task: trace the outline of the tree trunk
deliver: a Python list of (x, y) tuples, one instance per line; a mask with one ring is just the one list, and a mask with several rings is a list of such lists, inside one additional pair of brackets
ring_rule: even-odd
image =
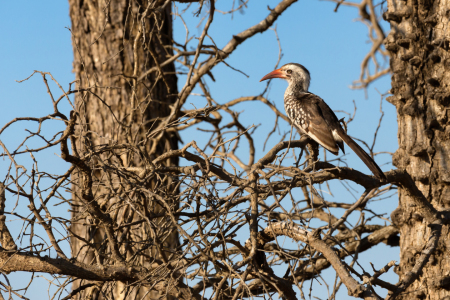
[[(177, 80), (172, 62), (161, 68), (160, 64), (171, 54), (172, 33), (171, 4), (163, 6), (163, 1), (95, 1), (69, 0), (72, 25), (72, 36), (77, 89), (85, 89), (82, 93), (76, 94), (75, 100), (78, 117), (76, 148), (81, 156), (91, 153), (103, 145), (138, 145), (142, 152), (138, 154), (129, 152), (122, 148), (111, 155), (104, 154), (90, 162), (96, 169), (94, 176), (95, 200), (104, 212), (108, 213), (116, 226), (142, 221), (142, 218), (133, 207), (125, 203), (126, 199), (120, 199), (110, 191), (122, 188), (116, 177), (108, 173), (104, 167), (109, 163), (119, 163), (127, 168), (141, 166), (143, 159), (152, 160), (160, 154), (171, 149), (177, 149), (178, 140), (175, 133), (166, 133), (156, 144), (151, 137), (151, 128), (155, 128), (159, 119), (171, 113), (169, 105), (176, 100), (177, 90)], [(113, 263), (108, 256), (110, 251), (105, 243), (106, 236), (99, 221), (87, 214), (76, 185), (81, 184), (82, 176), (74, 176), (73, 200), (71, 245), (73, 257), (85, 263)], [(115, 236), (120, 246), (120, 252), (128, 263), (149, 267), (160, 255), (161, 248), (172, 249), (178, 244), (178, 236), (174, 231), (163, 241), (158, 240), (155, 234), (138, 225), (126, 227), (115, 231)], [(126, 283), (112, 283), (88, 288), (78, 295), (78, 299), (140, 299), (149, 291), (144, 288), (127, 289)], [(141, 207), (145, 207), (147, 216), (158, 213), (160, 209), (155, 203), (140, 203)], [(154, 221), (161, 230), (169, 230), (173, 224), (163, 219)], [(175, 166), (179, 161), (175, 158), (163, 162), (168, 166)], [(88, 283), (79, 280), (74, 283), (74, 289)], [(156, 66), (158, 71), (146, 75), (145, 72)], [(155, 183), (150, 180), (149, 189)], [(147, 241), (148, 245), (142, 245), (143, 241)], [(170, 187), (171, 181), (165, 183)], [(157, 297), (153, 292), (152, 298)]]
[[(400, 169), (406, 169), (429, 202), (438, 210), (448, 209), (450, 204), (450, 134), (449, 111), (450, 95), (449, 89), (450, 79), (450, 66), (448, 25), (450, 17), (448, 3), (444, 1), (429, 1), (425, 0), (413, 1), (390, 0), (388, 4), (388, 10), (383, 17), (391, 23), (391, 32), (385, 42), (387, 48), (391, 53), (392, 95), (388, 100), (397, 107), (399, 148), (393, 158), (394, 165)], [(400, 253), (400, 264), (396, 271), (401, 280), (412, 270), (430, 238), (431, 228), (423, 218), (422, 212), (400, 188), (399, 193), (399, 207), (391, 214), (393, 222), (401, 228)], [(447, 247), (449, 241), (448, 226), (443, 226), (439, 243), (419, 277), (398, 299), (447, 299), (450, 295), (448, 287), (450, 264), (450, 257)]]

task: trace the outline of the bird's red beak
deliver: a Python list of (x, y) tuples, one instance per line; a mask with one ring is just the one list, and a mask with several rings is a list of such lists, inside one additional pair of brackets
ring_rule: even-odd
[(287, 78), (285, 74), (280, 68), (269, 73), (263, 77), (260, 81), (260, 82), (268, 79), (277, 78), (287, 79)]

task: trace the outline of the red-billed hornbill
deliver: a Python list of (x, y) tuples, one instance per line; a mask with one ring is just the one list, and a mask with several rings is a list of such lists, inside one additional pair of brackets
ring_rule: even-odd
[(318, 96), (307, 91), (310, 84), (310, 72), (303, 66), (296, 63), (289, 63), (279, 68), (264, 76), (260, 81), (275, 78), (281, 78), (286, 80), (289, 85), (284, 94), (284, 104), (285, 110), (292, 123), (302, 132), (306, 134), (333, 154), (338, 155), (339, 147), (345, 154), (343, 141), (354, 151), (379, 180), (385, 180), (386, 178), (383, 172), (370, 156), (351, 138), (344, 131), (338, 119), (334, 113), (324, 101)]

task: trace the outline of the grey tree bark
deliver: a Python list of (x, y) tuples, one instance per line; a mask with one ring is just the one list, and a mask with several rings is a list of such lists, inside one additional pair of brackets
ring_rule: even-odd
[[(112, 1), (107, 5), (102, 1), (69, 0), (74, 58), (74, 67), (77, 89), (85, 92), (76, 94), (76, 111), (78, 115), (78, 124), (76, 130), (76, 149), (82, 157), (104, 145), (125, 144), (137, 145), (141, 153), (131, 153), (125, 149), (118, 149), (115, 156), (102, 158), (106, 160), (121, 160), (124, 167), (141, 167), (143, 161), (151, 161), (166, 151), (177, 149), (178, 140), (175, 133), (167, 133), (156, 143), (151, 139), (152, 129), (158, 126), (158, 118), (166, 116), (170, 113), (169, 105), (175, 101), (177, 93), (177, 80), (173, 63), (160, 67), (160, 63), (172, 55), (172, 30), (171, 5), (160, 1)], [(74, 201), (72, 216), (74, 222), (71, 228), (73, 234), (71, 239), (72, 255), (85, 264), (106, 263), (104, 253), (111, 251), (105, 243), (108, 238), (102, 227), (102, 222), (90, 217), (86, 212), (86, 203), (76, 186), (83, 185), (83, 177), (76, 174), (73, 178), (75, 182), (73, 197)], [(133, 265), (148, 266), (160, 257), (162, 249), (172, 249), (178, 244), (176, 232), (170, 233), (164, 241), (157, 240), (155, 232), (146, 232), (137, 226), (120, 229), (114, 233), (126, 261), (131, 260)], [(140, 215), (122, 200), (101, 191), (102, 186), (112, 184), (116, 190), (122, 188), (114, 176), (109, 176), (98, 161), (90, 161), (96, 167), (94, 183), (97, 192), (92, 200), (98, 203), (101, 209), (109, 214), (113, 222), (118, 225), (142, 222), (145, 217)], [(132, 299), (146, 295), (147, 289), (128, 289), (124, 283), (118, 282), (89, 287), (78, 295), (76, 299), (104, 299), (114, 295), (114, 299)], [(146, 208), (147, 216), (158, 214), (160, 207), (153, 203), (139, 203)], [(153, 248), (144, 249), (131, 241), (152, 239)], [(153, 221), (155, 226), (170, 231), (171, 225), (162, 219)], [(178, 158), (174, 157), (162, 162), (166, 166), (178, 166)], [(81, 280), (76, 280), (73, 287), (75, 289), (89, 282)], [(143, 74), (153, 67), (158, 67), (161, 72)], [(153, 293), (153, 297), (157, 297), (157, 293)], [(171, 186), (170, 179), (167, 185)]]
[[(449, 90), (450, 78), (449, 34), (449, 4), (445, 1), (409, 1), (390, 0), (384, 18), (390, 22), (391, 30), (385, 42), (386, 48), (391, 52), (392, 88), (392, 96), (387, 99), (397, 107), (399, 148), (393, 158), (394, 165), (400, 169), (406, 169), (413, 179), (416, 185), (431, 205), (439, 211), (448, 210), (450, 203), (450, 131), (449, 114), (450, 94)], [(433, 236), (433, 225), (426, 221), (422, 207), (415, 205), (409, 193), (399, 189), (399, 207), (391, 215), (393, 221), (400, 229), (400, 265), (395, 269), (401, 280), (408, 278), (425, 250), (427, 243)], [(418, 277), (398, 299), (447, 299), (450, 295), (448, 287), (449, 278), (450, 258), (448, 254), (448, 225), (443, 225), (440, 240)]]

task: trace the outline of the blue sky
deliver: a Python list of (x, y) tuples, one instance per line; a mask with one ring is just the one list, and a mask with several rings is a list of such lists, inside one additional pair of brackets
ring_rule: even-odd
[[(349, 125), (349, 134), (370, 142), (379, 119), (380, 93), (385, 93), (390, 87), (389, 75), (379, 80), (367, 90), (368, 98), (363, 90), (350, 90), (351, 83), (359, 77), (361, 60), (370, 48), (367, 29), (363, 24), (354, 21), (357, 17), (357, 10), (341, 6), (338, 13), (333, 12), (335, 4), (323, 1), (301, 1), (296, 3), (276, 21), (276, 27), (281, 43), (283, 54), (281, 65), (290, 62), (300, 63), (308, 68), (312, 76), (310, 91), (322, 97), (332, 109), (353, 112), (353, 100), (357, 106), (356, 119)], [(64, 1), (4, 1), (0, 2), (0, 34), (2, 42), (0, 49), (0, 89), (2, 93), (2, 108), (0, 112), (0, 121), (2, 125), (16, 117), (34, 116), (41, 117), (52, 112), (51, 102), (41, 77), (36, 75), (24, 83), (15, 82), (29, 76), (36, 70), (50, 72), (66, 90), (74, 78), (72, 67), (73, 55), (69, 28), (71, 24), (68, 14), (68, 3)], [(213, 69), (216, 82), (208, 81), (213, 96), (220, 104), (238, 97), (259, 94), (266, 84), (258, 82), (264, 75), (273, 70), (278, 57), (278, 45), (273, 30), (257, 35), (248, 42), (240, 46), (227, 60), (230, 65), (243, 71), (248, 77), (234, 71), (222, 64)], [(275, 6), (279, 1), (251, 0), (243, 13), (236, 12), (233, 16), (217, 14), (209, 32), (218, 46), (223, 46), (235, 34), (257, 23), (268, 14), (267, 6)], [(261, 124), (256, 132), (255, 139), (259, 157), (264, 153), (262, 147), (268, 133), (273, 128), (273, 119), (268, 108), (263, 105), (252, 102), (237, 107), (245, 116), (246, 126)], [(397, 128), (395, 108), (384, 100), (385, 119), (375, 150), (394, 152), (397, 148)], [(378, 269), (392, 259), (398, 259), (398, 250), (380, 246), (375, 252), (360, 255), (370, 271), (368, 256)], [(63, 172), (67, 166), (58, 156), (59, 148), (39, 157), (41, 166), (53, 172)], [(18, 125), (10, 128), (0, 138), (9, 147), (15, 147), (23, 140), (25, 125)], [(282, 110), (282, 99), (286, 83), (273, 79), (269, 93), (265, 95)], [(378, 202), (373, 207), (375, 211), (389, 213), (396, 208), (397, 202), (396, 198)], [(203, 26), (195, 27), (200, 20), (187, 13), (184, 17), (191, 29), (190, 35), (199, 35)], [(353, 168), (369, 173), (363, 163), (350, 152), (346, 162)], [(185, 36), (184, 28), (177, 19), (174, 25), (175, 40), (183, 43)], [(379, 155), (376, 159), (385, 171), (392, 169), (390, 155)], [(39, 299), (47, 297), (47, 287), (32, 285), (32, 293)], [(345, 188), (336, 184), (335, 201), (354, 202), (354, 198), (338, 197)], [(197, 133), (195, 128), (182, 133), (181, 137), (186, 143), (195, 138)], [(191, 97), (187, 102), (199, 107), (204, 101), (198, 97)], [(7, 208), (12, 209), (17, 199), (8, 199)], [(216, 7), (225, 9), (229, 2), (219, 1)], [(55, 123), (54, 127), (45, 129), (57, 132), (62, 127)], [(10, 279), (21, 281), (20, 275), (10, 275)], [(317, 292), (313, 294), (324, 299), (328, 295)], [(281, 124), (281, 130), (291, 130), (287, 124)], [(56, 85), (51, 84), (52, 90), (59, 96)], [(65, 103), (64, 109), (67, 114), (71, 108)], [(0, 168), (7, 168), (7, 162), (2, 161)], [(180, 88), (185, 83), (181, 76), (179, 80)], [(30, 158), (24, 158), (24, 164), (30, 163)], [(274, 138), (268, 142), (277, 143), (278, 139)], [(394, 275), (389, 275), (391, 280), (396, 280)], [(339, 118), (347, 115), (337, 113)], [(26, 208), (19, 205), (18, 210)]]

